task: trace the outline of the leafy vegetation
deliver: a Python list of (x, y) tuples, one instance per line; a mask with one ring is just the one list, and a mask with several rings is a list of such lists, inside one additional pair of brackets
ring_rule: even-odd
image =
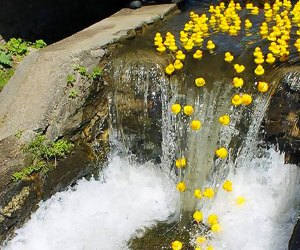
[(100, 78), (98, 77), (102, 76), (103, 73), (101, 68), (97, 67), (95, 67), (92, 71), (91, 75), (90, 73), (90, 78), (94, 80)]
[(8, 81), (13, 74), (15, 69), (20, 61), (24, 58), (29, 51), (31, 47), (39, 49), (45, 47), (46, 43), (42, 40), (38, 40), (37, 39), (35, 43), (27, 42), (25, 41), (20, 38), (11, 38), (8, 42), (4, 44), (0, 44), (0, 92), (4, 86)]
[[(46, 173), (51, 169), (56, 166), (56, 162), (57, 158), (62, 158), (69, 154), (73, 148), (73, 144), (65, 140), (61, 139), (55, 142), (51, 142), (45, 139), (45, 136), (38, 134), (24, 149), (24, 151), (30, 154), (34, 158), (33, 162), (36, 162), (18, 172), (13, 173), (12, 178), (13, 181), (16, 181), (24, 179), (30, 175), (35, 172), (39, 172)], [(50, 162), (54, 159), (54, 165)]]
[(81, 76), (88, 77), (89, 77), (88, 71), (86, 67), (84, 66), (79, 65), (75, 65), (74, 68), (75, 71), (79, 71), (78, 72)]
[(67, 74), (66, 82), (67, 80), (67, 84), (73, 86), (73, 84), (76, 80), (74, 75), (69, 74), (68, 76)]
[(71, 89), (69, 93), (69, 98), (72, 98), (73, 99), (77, 97), (78, 95), (78, 94), (77, 90), (73, 89)]

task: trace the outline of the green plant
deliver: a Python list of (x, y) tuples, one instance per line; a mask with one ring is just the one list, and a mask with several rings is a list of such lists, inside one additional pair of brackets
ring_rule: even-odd
[(69, 98), (72, 98), (73, 99), (77, 97), (78, 95), (78, 94), (77, 90), (73, 89), (71, 89), (69, 93)]
[(20, 38), (16, 39), (17, 38), (11, 38), (6, 44), (5, 46), (7, 51), (15, 55), (26, 55), (28, 51), (28, 43), (27, 43)]
[(16, 138), (19, 139), (20, 139), (24, 131), (18, 131), (15, 135)]
[(45, 162), (41, 161), (40, 161), (36, 163), (36, 164), (25, 167), (25, 168), (18, 172), (13, 173), (12, 176), (12, 180), (15, 181), (23, 180), (25, 178), (29, 176), (33, 173), (35, 172), (39, 172), (39, 171), (46, 166)]
[(90, 78), (92, 78), (94, 80), (100, 77), (103, 73), (101, 68), (97, 67), (95, 67), (92, 71), (91, 75), (90, 73)]
[(46, 153), (48, 149), (47, 148), (45, 137), (46, 136), (42, 135), (39, 134), (24, 148), (25, 152), (31, 153), (35, 159), (40, 159), (44, 158), (44, 156), (48, 153)]
[(41, 39), (37, 40), (36, 41), (33, 45), (32, 43), (32, 47), (39, 49), (46, 47), (48, 45)]
[(75, 71), (78, 71), (80, 75), (85, 77), (89, 77), (89, 75), (86, 67), (84, 66), (79, 65), (75, 65), (74, 68)]
[(73, 84), (76, 80), (74, 75), (69, 74), (69, 76), (68, 74), (66, 80), (68, 85), (73, 85)]
[(12, 59), (11, 54), (5, 52), (1, 50), (0, 51), (0, 66), (7, 66), (11, 67), (12, 65)]
[(14, 73), (14, 69), (9, 69), (3, 70), (5, 69), (0, 69), (0, 92), (12, 76)]

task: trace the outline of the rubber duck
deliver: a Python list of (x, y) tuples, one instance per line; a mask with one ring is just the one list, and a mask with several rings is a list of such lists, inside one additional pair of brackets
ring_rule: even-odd
[(270, 64), (273, 64), (275, 62), (275, 58), (272, 53), (268, 53), (267, 55), (266, 62)]
[(234, 77), (233, 81), (232, 82), (235, 88), (239, 88), (243, 86), (244, 82), (242, 78)]
[(220, 224), (216, 223), (217, 224), (213, 224), (211, 227), (211, 231), (214, 232), (220, 232), (221, 231), (221, 227)]
[(226, 180), (223, 184), (223, 186), (222, 186), (225, 191), (230, 192), (233, 190), (232, 186), (232, 182), (228, 180)]
[(260, 14), (259, 13), (259, 8), (257, 7), (253, 7), (251, 11), (251, 14), (256, 15)]
[(233, 61), (234, 57), (230, 52), (226, 52), (225, 55), (225, 56), (224, 60), (229, 63), (231, 63)]
[(194, 43), (190, 38), (184, 46), (184, 49), (187, 51), (191, 51), (192, 50), (194, 46)]
[(229, 26), (229, 30), (228, 31), (229, 35), (237, 35), (238, 31), (235, 26)]
[(243, 65), (236, 64), (235, 63), (234, 68), (236, 71), (236, 73), (241, 73), (245, 70), (245, 66)]
[(237, 205), (243, 205), (245, 203), (246, 199), (242, 196), (238, 196), (235, 201)]
[(255, 59), (254, 60), (255, 63), (258, 64), (262, 64), (264, 61), (264, 57), (262, 53), (258, 53)]
[(154, 38), (154, 42), (155, 46), (158, 46), (158, 44), (163, 42), (163, 39), (160, 33), (156, 33), (155, 37)]
[(206, 237), (202, 236), (198, 236), (196, 239), (196, 244), (200, 245), (206, 242)]
[(258, 54), (262, 53), (261, 49), (259, 48), (261, 47), (256, 47), (253, 53), (253, 56), (256, 57), (257, 57)]
[(175, 164), (177, 168), (182, 168), (186, 166), (186, 160), (183, 156), (182, 158), (176, 159)]
[(195, 81), (196, 86), (201, 87), (205, 85), (205, 81), (204, 78), (200, 77), (201, 78), (196, 78)]
[(160, 43), (157, 48), (156, 48), (158, 52), (162, 53), (166, 51), (166, 48), (163, 43)]
[(183, 61), (184, 60), (186, 56), (185, 55), (182, 51), (183, 50), (178, 50), (176, 54), (176, 59), (179, 60)]
[(269, 88), (268, 83), (260, 81), (259, 82), (257, 86), (258, 90), (258, 91), (262, 93), (267, 92)]
[(176, 240), (177, 241), (173, 241), (171, 245), (172, 249), (173, 250), (181, 250), (183, 245), (180, 241)]
[(242, 104), (244, 105), (248, 105), (252, 103), (252, 96), (248, 94), (242, 94)]
[(242, 97), (239, 95), (237, 94), (233, 96), (231, 101), (233, 105), (238, 106), (242, 104)]
[(270, 41), (276, 41), (277, 38), (275, 33), (273, 32), (272, 32), (268, 35), (267, 39)]
[(210, 50), (216, 49), (214, 48), (216, 47), (212, 40), (208, 40), (207, 43), (207, 44), (206, 48)]
[(215, 194), (213, 189), (211, 188), (207, 188), (202, 192), (204, 193), (202, 193), (204, 197), (209, 198), (210, 198), (210, 199), (214, 197), (214, 193)]
[(175, 60), (174, 67), (176, 70), (179, 70), (183, 68), (183, 65), (181, 61), (179, 60)]
[(186, 186), (184, 182), (179, 182), (176, 187), (178, 191), (183, 192), (186, 190)]
[(195, 50), (197, 51), (193, 54), (193, 58), (196, 59), (201, 59), (202, 57), (202, 51), (200, 50)]
[(172, 104), (171, 109), (172, 113), (176, 114), (177, 115), (181, 110), (181, 105), (179, 104)]
[(193, 120), (190, 125), (191, 129), (194, 130), (199, 130), (201, 127), (201, 122), (198, 120)]
[(252, 24), (250, 20), (248, 19), (246, 19), (245, 22), (245, 27), (246, 29), (250, 29), (252, 26)]
[(210, 214), (207, 219), (208, 224), (211, 226), (215, 224), (218, 224), (218, 216), (215, 214)]
[(219, 116), (219, 121), (221, 124), (226, 126), (227, 125), (230, 123), (230, 117), (228, 115), (224, 115), (220, 117)]
[(202, 195), (201, 190), (199, 189), (197, 189), (194, 191), (194, 195), (197, 199), (201, 199)]
[(206, 250), (214, 250), (214, 247), (210, 245), (208, 246), (207, 246)]
[(177, 47), (175, 42), (170, 42), (170, 44), (168, 48), (170, 50), (174, 52), (179, 48)]
[(203, 215), (201, 211), (198, 210), (194, 212), (193, 217), (194, 219), (198, 224), (201, 220), (202, 222), (203, 216)]
[(258, 65), (255, 70), (254, 73), (259, 76), (264, 74), (265, 71), (262, 65)]
[(174, 68), (173, 64), (169, 64), (166, 68), (165, 70), (166, 74), (170, 75), (174, 72), (175, 68)]
[(219, 158), (224, 159), (227, 157), (228, 153), (227, 149), (223, 147), (220, 148), (215, 151), (215, 153)]
[(251, 3), (247, 3), (246, 5), (246, 9), (250, 10), (253, 9), (253, 4)]
[(235, 9), (238, 11), (242, 10), (240, 3), (236, 3), (235, 5)]
[(190, 116), (194, 111), (193, 107), (189, 105), (185, 105), (187, 106), (184, 106), (183, 110), (184, 114)]

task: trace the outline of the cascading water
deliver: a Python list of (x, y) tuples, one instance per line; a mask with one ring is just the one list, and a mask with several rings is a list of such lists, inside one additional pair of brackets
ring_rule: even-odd
[[(217, 45), (217, 49), (210, 52), (203, 47), (203, 59), (195, 60), (190, 52), (184, 61), (184, 68), (168, 77), (164, 72), (164, 66), (174, 61), (175, 53), (161, 56), (153, 52), (152, 38), (156, 30), (166, 33), (172, 27), (178, 34), (182, 26), (182, 20), (187, 20), (187, 12), (174, 17), (169, 23), (151, 29), (145, 36), (134, 39), (119, 50), (114, 60), (107, 66), (108, 80), (111, 91), (109, 98), (111, 127), (111, 157), (107, 167), (101, 175), (100, 180), (80, 180), (75, 187), (56, 195), (42, 204), (26, 225), (17, 231), (14, 239), (6, 243), (4, 249), (101, 249), (105, 250), (122, 249), (170, 249), (171, 242), (176, 240), (183, 241), (183, 249), (191, 249), (197, 246), (201, 249), (208, 249), (241, 250), (253, 250), (286, 249), (295, 221), (299, 202), (300, 170), (296, 166), (284, 163), (283, 155), (271, 148), (267, 149), (261, 138), (261, 125), (272, 93), (277, 87), (283, 74), (288, 67), (288, 62), (278, 63), (273, 66), (265, 66), (266, 76), (255, 76), (253, 72), (256, 66), (253, 62), (252, 54), (255, 47), (260, 45), (262, 52), (267, 53), (269, 44), (255, 33), (263, 19), (262, 15), (252, 17), (245, 9), (239, 14), (243, 20), (250, 17), (254, 28), (249, 30), (243, 28), (237, 36), (228, 36), (211, 27), (211, 35), (204, 42), (211, 38)], [(231, 64), (224, 62), (225, 51), (234, 52), (235, 62), (246, 66), (246, 71), (241, 74), (245, 85), (240, 89), (233, 88), (231, 82), (236, 75)], [(237, 93), (251, 94), (253, 101), (248, 105), (233, 106), (230, 99)], [(194, 112), (189, 116), (181, 112), (176, 115), (171, 113), (170, 109), (173, 103), (193, 106)], [(194, 189), (203, 190), (207, 187), (213, 188), (215, 197), (197, 200), (194, 196)], [(212, 214), (216, 214), (222, 231), (214, 233), (206, 219)], [(269, 90), (265, 93), (257, 92), (257, 83), (262, 80), (269, 83)], [(228, 156), (224, 159), (217, 158), (214, 151), (221, 147), (228, 149)], [(195, 209), (203, 212), (203, 220), (200, 224), (192, 222)], [(222, 126), (218, 121), (219, 117), (226, 114), (230, 117), (229, 126)], [(202, 124), (200, 131), (190, 129), (191, 120), (200, 120)], [(232, 192), (226, 192), (222, 186), (225, 179), (231, 180), (233, 187)], [(175, 159), (186, 159), (187, 163), (184, 168), (175, 168)], [(175, 184), (180, 181), (185, 182), (186, 190), (179, 194)], [(203, 77), (207, 83), (202, 87), (194, 86), (197, 77)], [(205, 4), (199, 10), (200, 15), (208, 12)], [(201, 243), (198, 236), (206, 236), (206, 241)], [(293, 54), (289, 60), (299, 60)]]

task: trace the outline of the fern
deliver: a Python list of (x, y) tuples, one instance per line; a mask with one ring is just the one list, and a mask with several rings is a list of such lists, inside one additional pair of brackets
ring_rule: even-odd
[(10, 66), (11, 68), (12, 64), (12, 59), (11, 55), (4, 52), (5, 51), (0, 51), (0, 64), (1, 64), (5, 66)]

